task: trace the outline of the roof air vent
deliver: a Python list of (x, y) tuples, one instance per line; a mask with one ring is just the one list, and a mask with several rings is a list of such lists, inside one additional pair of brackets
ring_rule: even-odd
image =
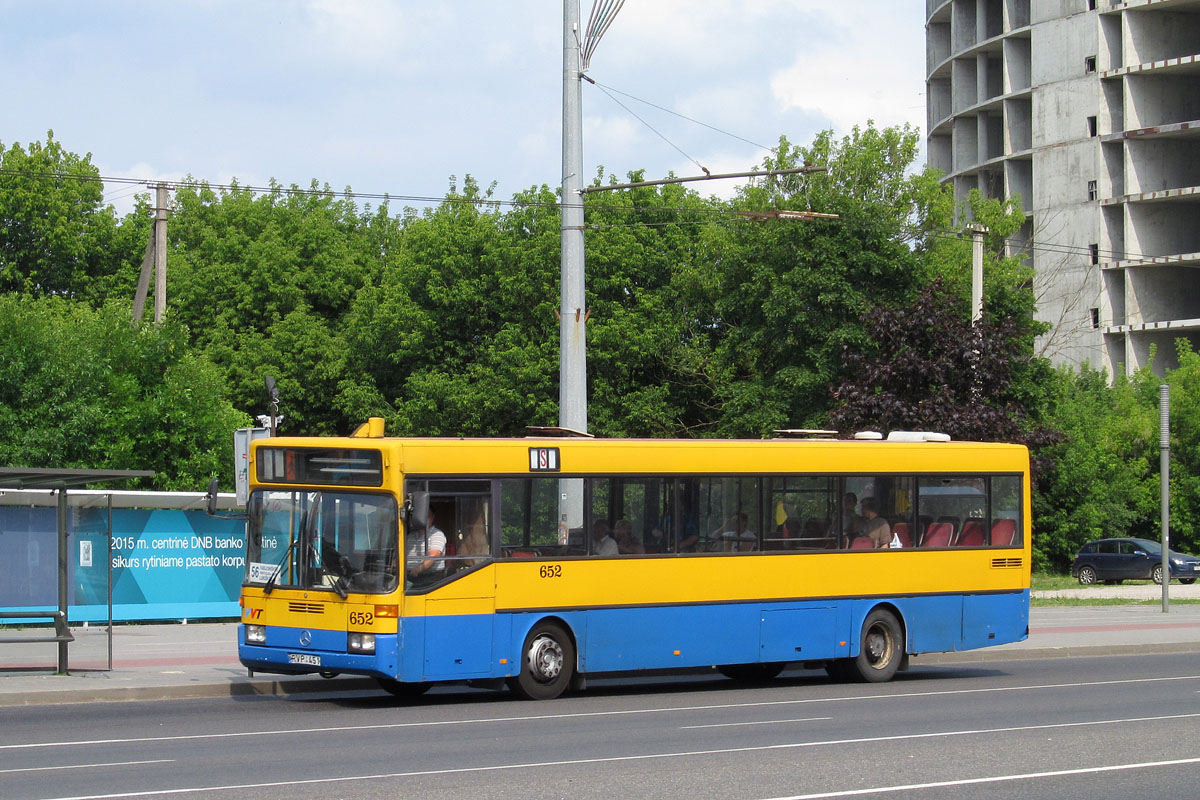
[(897, 442), (946, 442), (951, 441), (951, 437), (947, 434), (937, 432), (923, 431), (893, 431), (888, 434), (887, 440)]

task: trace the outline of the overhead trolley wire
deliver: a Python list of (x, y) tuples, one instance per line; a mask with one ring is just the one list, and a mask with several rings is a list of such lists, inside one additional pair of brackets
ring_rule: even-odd
[(607, 31), (623, 5), (625, 0), (595, 0), (584, 35), (581, 50), (582, 69), (586, 71), (590, 65), (590, 60), (600, 40)]
[(711, 130), (715, 132), (743, 142), (769, 152), (774, 152), (774, 148), (769, 147), (701, 121), (660, 105), (604, 84), (589, 77), (585, 77), (588, 81), (602, 90), (622, 95), (631, 99)]
[[(698, 167), (708, 176), (709, 170), (697, 160), (684, 151), (643, 118), (615, 97), (606, 89), (597, 83), (597, 87), (609, 97), (614, 102), (639, 121), (660, 138), (687, 159)], [(589, 82), (595, 82), (588, 78)]]
[[(173, 181), (115, 176), (94, 176), (59, 173), (42, 173), (0, 168), (0, 176), (7, 175), (38, 179), (55, 179), (119, 184), (150, 187), (162, 183), (172, 187), (206, 188), (218, 192), (246, 191), (255, 194), (274, 194), (341, 197), (351, 200), (366, 199), (439, 205), (445, 203), (501, 207), (561, 209), (562, 203), (521, 200), (502, 200), (478, 198), (420, 196), (373, 192), (337, 191), (326, 188), (319, 189), (277, 185), (265, 187), (239, 184), (213, 184), (197, 179)], [(672, 213), (738, 221), (735, 209), (628, 206), (590, 201), (586, 208), (597, 211), (626, 211), (634, 213)], [(1025, 240), (1010, 237), (1003, 241), (1013, 249), (1091, 258), (1091, 248), (1044, 240)], [(1142, 261), (1152, 257), (1128, 251), (1098, 250), (1099, 255), (1111, 261)], [(941, 229), (929, 231), (928, 235), (938, 238), (964, 239), (967, 235), (959, 231)], [(648, 223), (633, 221), (626, 223), (606, 223), (588, 227), (593, 229), (643, 225)], [(852, 224), (861, 226), (862, 222), (850, 222), (844, 219), (827, 221), (840, 225)], [(672, 223), (654, 223), (655, 227), (673, 224), (701, 224), (692, 220)]]

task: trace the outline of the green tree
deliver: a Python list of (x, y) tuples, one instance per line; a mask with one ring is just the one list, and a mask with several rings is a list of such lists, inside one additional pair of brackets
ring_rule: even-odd
[(35, 296), (59, 295), (99, 302), (112, 286), (113, 276), (134, 259), (140, 260), (140, 252), (130, 255), (125, 248), (127, 237), (120, 235), (112, 207), (103, 204), (102, 184), (89, 154), (81, 157), (64, 149), (50, 131), (46, 143), (31, 142), (26, 149), (19, 142), (6, 149), (0, 141), (0, 292), (20, 292)]
[(697, 306), (711, 308), (712, 319), (699, 322), (711, 341), (712, 363), (708, 374), (721, 409), (714, 431), (720, 435), (760, 435), (779, 427), (822, 425), (830, 406), (829, 388), (838, 378), (843, 344), (865, 344), (861, 315), (873, 305), (899, 303), (914, 296), (923, 274), (911, 240), (927, 227), (930, 199), (943, 197), (932, 172), (910, 173), (919, 145), (919, 132), (910, 127), (879, 129), (870, 124), (837, 141), (829, 130), (818, 135), (811, 147), (797, 147), (782, 138), (776, 155), (763, 163), (766, 169), (819, 168), (824, 172), (764, 179), (742, 192), (732, 205), (733, 211), (808, 210), (839, 215), (837, 219), (800, 222), (779, 220), (737, 222), (709, 243), (711, 276), (697, 276), (692, 286), (704, 296)]
[(1053, 467), (1039, 472), (1034, 499), (1034, 569), (1066, 570), (1080, 546), (1088, 540), (1105, 536), (1144, 535), (1157, 512), (1157, 493), (1150, 457), (1157, 458), (1154, 406), (1148, 402), (1144, 386), (1157, 381), (1148, 369), (1131, 378), (1118, 376), (1109, 387), (1106, 374), (1084, 365), (1078, 372), (1062, 367), (1051, 376), (1043, 422), (1060, 430), (1064, 438), (1042, 450), (1042, 455)]
[(346, 321), (348, 377), (341, 386), (348, 410), (383, 415), (395, 432), (415, 434), (476, 435), (522, 434), (527, 424), (550, 424), (557, 419), (557, 325), (554, 315), (558, 293), (558, 215), (555, 197), (545, 186), (518, 194), (509, 212), (499, 212), (489, 193), (468, 176), (461, 191), (453, 184), (443, 203), (420, 214), (410, 210), (384, 235), (376, 230), (384, 221), (374, 220), (372, 234), (387, 241), (386, 257), (377, 278), (359, 290)]
[(285, 430), (310, 434), (344, 433), (356, 423), (343, 415), (337, 402), (338, 385), (345, 377), (346, 346), (343, 326), (355, 294), (379, 268), (380, 255), (367, 231), (373, 215), (370, 209), (360, 212), (354, 203), (314, 184), (309, 190), (276, 186), (261, 196), (237, 186), (217, 193), (201, 182), (178, 188), (169, 233), (171, 250), (168, 259), (168, 315), (189, 328), (193, 343), (224, 371), (236, 406), (257, 414), (265, 408), (264, 376), (277, 378), (285, 406)]
[(221, 373), (206, 359), (188, 349), (186, 332), (179, 324), (133, 325), (129, 302), (110, 302), (97, 311), (82, 303), (59, 297), (33, 299), (0, 294), (0, 463), (24, 466), (155, 470), (155, 478), (138, 482), (144, 489), (197, 490), (216, 474), (226, 487), (233, 484), (232, 431), (249, 423), (226, 400)]
[[(677, 184), (593, 193), (588, 197), (587, 270), (588, 309), (591, 313), (588, 329), (589, 429), (602, 436), (687, 436), (713, 429), (716, 404), (712, 389), (698, 368), (711, 361), (710, 342), (700, 331), (712, 318), (711, 308), (695, 303), (694, 280), (713, 267), (704, 257), (705, 245), (718, 231), (714, 209), (725, 213), (726, 203), (706, 200)], [(644, 180), (641, 172), (629, 173), (629, 182)]]
[(1172, 549), (1194, 553), (1200, 549), (1200, 354), (1196, 353), (1187, 339), (1179, 338), (1176, 342), (1178, 365), (1162, 378), (1145, 369), (1138, 373), (1141, 402), (1153, 417), (1154, 434), (1148, 454), (1151, 492), (1157, 505), (1137, 533), (1152, 539), (1158, 539), (1161, 531), (1161, 479), (1158, 443), (1158, 428), (1159, 386), (1165, 382), (1170, 388), (1170, 521)]
[(878, 306), (864, 316), (870, 346), (860, 349), (844, 346), (845, 380), (835, 392), (838, 402), (829, 419), (839, 430), (936, 430), (964, 440), (1044, 442), (1046, 432), (1035, 429), (1030, 415), (1014, 395), (1012, 378), (1015, 363), (1033, 358), (1019, 321), (987, 314), (977, 323), (972, 323), (967, 301), (948, 290), (940, 280), (922, 290), (913, 304), (901, 307)]

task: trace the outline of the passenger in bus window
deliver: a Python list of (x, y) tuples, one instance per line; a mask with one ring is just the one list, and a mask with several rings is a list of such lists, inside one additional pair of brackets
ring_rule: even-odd
[(699, 530), (695, 521), (689, 517), (685, 517), (684, 526), (677, 548), (677, 552), (682, 553), (686, 553), (697, 552), (697, 546), (700, 540)]
[(885, 518), (879, 516), (877, 501), (872, 497), (866, 497), (861, 503), (864, 519), (862, 530), (862, 535), (871, 539), (875, 548), (889, 548), (892, 538), (891, 527)]
[(592, 555), (608, 556), (618, 554), (618, 543), (609, 535), (609, 527), (607, 521), (603, 519), (597, 519), (593, 522), (592, 531)]
[(482, 562), (490, 552), (483, 520), (478, 520), (469, 524), (461, 546), (459, 552), (461, 556), (479, 556), (475, 558), (466, 558), (462, 561), (466, 567)]
[(444, 555), (447, 541), (444, 533), (435, 525), (434, 512), (430, 509), (426, 526), (423, 534), (413, 534), (407, 553), (407, 575), (413, 585), (427, 585), (441, 579), (445, 572), (445, 564)]
[(613, 537), (615, 540), (618, 548), (618, 552), (622, 554), (645, 554), (645, 548), (639, 543), (633, 540), (633, 527), (631, 522), (627, 519), (620, 519), (613, 525)]
[(717, 538), (722, 544), (722, 549), (728, 552), (743, 552), (756, 550), (757, 544), (757, 538), (754, 532), (748, 528), (748, 515), (743, 512), (737, 512), (715, 530), (710, 538)]
[(846, 492), (842, 500), (842, 508), (841, 521), (842, 529), (841, 533), (843, 540), (846, 545), (856, 536), (865, 533), (864, 527), (865, 517), (858, 514), (856, 510), (858, 499), (854, 492)]

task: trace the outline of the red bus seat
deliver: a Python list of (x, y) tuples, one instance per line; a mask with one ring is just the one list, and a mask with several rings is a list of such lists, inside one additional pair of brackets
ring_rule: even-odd
[(956, 542), (956, 546), (967, 547), (976, 547), (985, 545), (985, 535), (983, 524), (977, 520), (968, 520), (965, 524)]
[(954, 531), (952, 524), (941, 522), (935, 522), (929, 526), (925, 533), (921, 546), (924, 547), (948, 547)]
[(992, 529), (991, 538), (991, 544), (994, 546), (1008, 546), (1012, 544), (1016, 533), (1015, 524), (1016, 521), (1012, 519), (1000, 519), (995, 522)]
[(902, 547), (911, 547), (914, 545), (909, 523), (897, 523), (893, 528), (893, 534), (900, 540)]
[(875, 542), (870, 537), (862, 536), (857, 537), (851, 542), (850, 549), (875, 549)]

